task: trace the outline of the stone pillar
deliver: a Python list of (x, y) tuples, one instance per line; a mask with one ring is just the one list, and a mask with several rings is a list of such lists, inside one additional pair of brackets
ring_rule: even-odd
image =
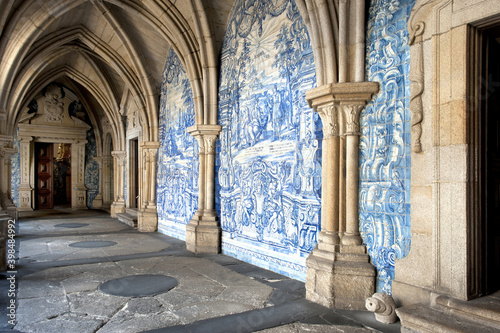
[(17, 150), (13, 148), (6, 146), (11, 143), (9, 143), (7, 141), (0, 151), (0, 176), (1, 184), (0, 182), (1, 200), (2, 200), (1, 205), (11, 217), (14, 217), (17, 209), (12, 200), (11, 193), (11, 159), (14, 154), (17, 153)]
[(111, 153), (114, 159), (114, 194), (115, 198), (111, 206), (110, 213), (112, 217), (116, 218), (118, 216), (116, 214), (125, 212), (125, 208), (124, 183), (124, 173), (126, 161), (126, 151), (114, 151)]
[(159, 142), (143, 142), (140, 146), (142, 150), (142, 174), (143, 183), (139, 193), (142, 203), (140, 210), (138, 212), (138, 230), (142, 232), (152, 232), (157, 230), (158, 220), (156, 202), (156, 171), (157, 155), (160, 144)]
[[(306, 260), (307, 269), (306, 284), (306, 298), (331, 308), (363, 310), (365, 306), (365, 300), (373, 294), (375, 287), (375, 268), (369, 262), (369, 257), (359, 235), (358, 214), (358, 197), (359, 167), (358, 163), (359, 125), (359, 116), (360, 112), (372, 95), (378, 91), (378, 82), (361, 82), (357, 83), (339, 83), (326, 85), (306, 91), (306, 98), (311, 106), (318, 112), (322, 120), (324, 130), (322, 169), (322, 206), (321, 231), (318, 238), (318, 244)], [(343, 140), (339, 135), (346, 135)], [(345, 173), (345, 182), (342, 178)], [(340, 132), (345, 128), (345, 133)]]
[(217, 137), (221, 129), (221, 125), (196, 125), (188, 128), (188, 132), (196, 138), (199, 144), (199, 189), (198, 208), (190, 222), (186, 227), (186, 246), (188, 250), (197, 253), (219, 253), (220, 249), (221, 231), (215, 209), (215, 149)]
[(19, 204), (18, 211), (32, 211), (34, 207), (34, 146), (33, 137), (20, 137), (20, 165), (21, 173), (20, 186), (18, 190), (19, 194)]
[(113, 199), (111, 195), (111, 185), (112, 187), (111, 178), (111, 169), (113, 166), (113, 156), (103, 156), (102, 159), (102, 181), (103, 187), (102, 191), (103, 199), (103, 208), (110, 208), (111, 202), (112, 204)]
[(103, 193), (102, 195), (103, 189), (103, 158), (102, 156), (98, 156), (93, 159), (98, 163), (99, 167), (99, 171), (98, 176), (99, 174), (99, 186), (98, 193), (92, 202), (92, 208), (95, 209), (99, 209), (103, 208)]
[(358, 195), (359, 189), (359, 142), (360, 130), (359, 119), (360, 113), (367, 101), (359, 100), (361, 101), (354, 101), (340, 102), (346, 122), (346, 134), (345, 132), (346, 142), (346, 226), (345, 233), (342, 238), (342, 245), (362, 245), (362, 240), (359, 233)]
[(71, 187), (72, 191), (71, 200), (71, 209), (87, 209), (86, 202), (86, 193), (87, 189), (85, 186), (85, 145), (87, 141), (86, 140), (82, 141), (77, 141), (72, 143), (71, 150)]

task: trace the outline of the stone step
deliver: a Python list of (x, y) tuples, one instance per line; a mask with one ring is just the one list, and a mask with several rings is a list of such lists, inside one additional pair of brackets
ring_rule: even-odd
[(137, 217), (138, 213), (138, 212), (137, 208), (126, 208), (126, 213), (135, 217)]
[(401, 321), (402, 327), (401, 332), (444, 333), (456, 332), (465, 333), (476, 332), (489, 333), (500, 332), (497, 325), (483, 321), (480, 322), (476, 317), (469, 317), (458, 315), (449, 310), (444, 310), (441, 305), (433, 306), (419, 304), (398, 308), (396, 311)]
[(123, 213), (120, 213), (116, 214), (119, 221), (133, 227), (137, 227), (137, 215), (133, 216), (135, 215), (130, 214), (127, 212)]
[(500, 332), (500, 292), (495, 293), (495, 294), (483, 297), (468, 301), (464, 301), (445, 296), (440, 296), (436, 298), (436, 307), (447, 313), (468, 319), (472, 319), (476, 322), (494, 327)]

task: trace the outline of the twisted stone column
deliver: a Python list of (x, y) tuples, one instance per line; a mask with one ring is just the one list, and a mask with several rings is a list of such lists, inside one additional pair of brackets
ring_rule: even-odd
[(199, 144), (199, 187), (198, 208), (190, 222), (186, 227), (186, 246), (188, 250), (197, 253), (220, 253), (220, 248), (221, 230), (219, 226), (215, 206), (215, 149), (217, 137), (221, 129), (221, 125), (196, 125), (188, 128), (188, 132), (196, 138)]

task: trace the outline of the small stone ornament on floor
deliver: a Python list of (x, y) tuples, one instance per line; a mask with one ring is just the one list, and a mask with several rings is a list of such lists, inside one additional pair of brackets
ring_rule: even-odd
[(366, 299), (366, 308), (370, 311), (374, 312), (376, 320), (383, 323), (387, 324), (391, 324), (397, 322), (397, 316), (395, 311), (396, 305), (393, 298), (389, 295), (385, 293), (375, 293), (373, 296)]

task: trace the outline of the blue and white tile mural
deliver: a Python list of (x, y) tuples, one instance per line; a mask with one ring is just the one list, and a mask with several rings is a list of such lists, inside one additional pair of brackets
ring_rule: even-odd
[[(85, 159), (84, 182), (87, 189), (87, 194), (86, 199), (88, 208), (92, 210), (92, 202), (98, 193), (99, 191), (99, 165), (94, 159), (97, 155), (97, 148), (95, 136), (93, 128), (90, 128), (86, 133), (87, 142), (85, 146)], [(88, 113), (80, 101), (74, 101), (68, 106), (69, 115), (80, 119), (89, 125), (92, 126)]]
[(320, 228), (321, 122), (317, 114), (306, 104), (305, 91), (314, 87), (316, 83), (314, 60), (309, 35), (293, 0), (268, 1), (264, 0), (236, 0), (228, 21), (221, 56), (221, 68), (219, 94), (219, 124), (223, 126), (217, 150), (217, 199), (216, 206), (220, 217), (222, 230), (222, 252), (227, 254), (300, 280), (305, 280), (305, 259), (317, 242), (317, 234)]
[(13, 144), (13, 148), (17, 149), (17, 153), (14, 154), (11, 159), (11, 197), (15, 205), (19, 208), (19, 194), (18, 190), (20, 186), (20, 170), (21, 172), (20, 163), (20, 141), (18, 140), (18, 136), (19, 128), (17, 128), (15, 134)]
[(362, 133), (360, 147), (360, 230), (372, 261), (378, 270), (376, 291), (391, 294), (395, 260), (404, 258), (410, 250), (410, 143), (409, 76), (410, 56), (408, 43), (407, 20), (415, 0), (373, 0), (370, 7), (367, 37), (367, 80), (380, 82), (380, 91), (367, 106), (361, 115)]
[(198, 143), (185, 129), (195, 124), (195, 115), (192, 91), (189, 80), (181, 62), (176, 53), (170, 48), (163, 73), (160, 109), (159, 134), (160, 140), (157, 162), (157, 196), (158, 228), (159, 232), (181, 239), (185, 241), (185, 227), (193, 216), (198, 206), (198, 174), (199, 170)]
[(97, 155), (97, 149), (95, 137), (93, 128), (87, 131), (87, 141), (85, 149), (86, 150), (85, 161), (85, 186), (87, 189), (87, 207), (92, 210), (92, 203), (99, 191), (99, 165), (94, 159)]

